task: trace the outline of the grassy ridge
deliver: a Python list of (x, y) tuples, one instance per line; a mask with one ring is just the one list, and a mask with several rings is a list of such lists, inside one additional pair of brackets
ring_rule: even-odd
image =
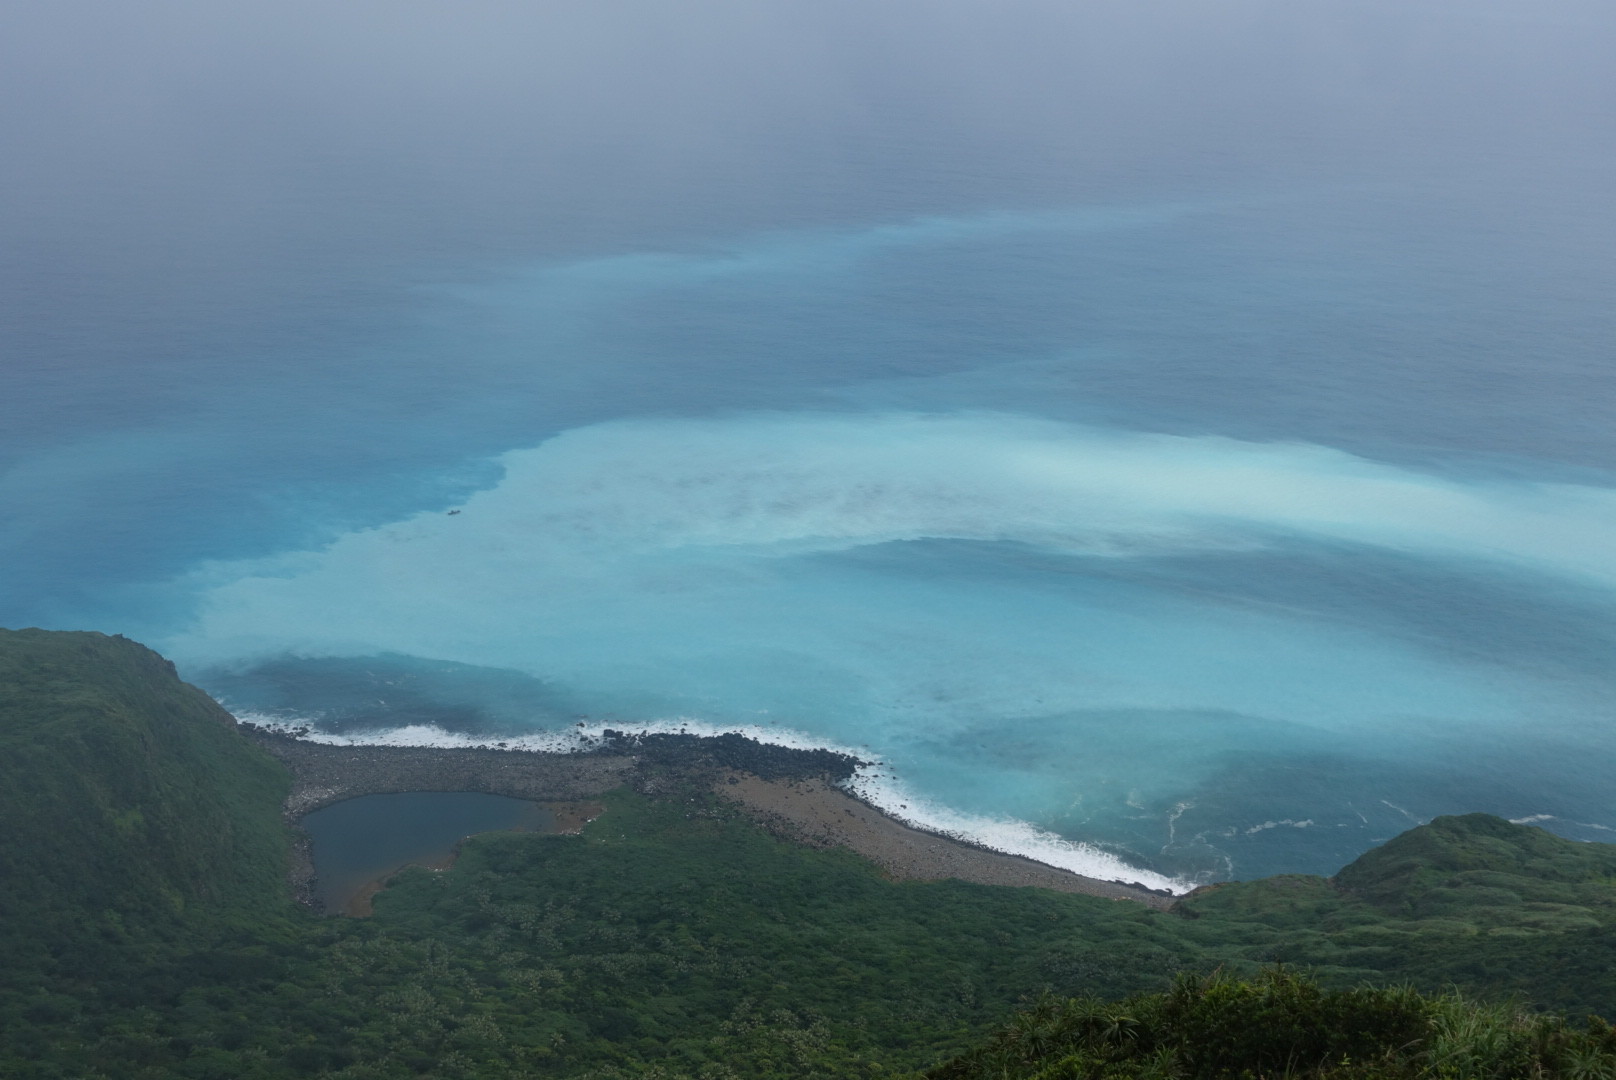
[[(1440, 819), (1364, 856), (1333, 880), (1288, 876), (1203, 890), (1169, 913), (1092, 897), (948, 882), (893, 884), (853, 855), (777, 842), (708, 791), (652, 801), (621, 791), (580, 837), (493, 835), (470, 841), (451, 872), (405, 871), (379, 898), (371, 920), (318, 919), (289, 902), (284, 879), (287, 836), (278, 816), (287, 778), (157, 655), (121, 638), (29, 631), (0, 634), (0, 851), (7, 872), (0, 879), (0, 1075), (24, 1080), (332, 1077), (367, 1080), (419, 1077), (788, 1078), (902, 1076), (956, 1054), (963, 1073), (1010, 1049), (1003, 1076), (1235, 1075), (1248, 1066), (1197, 1066), (1183, 1032), (1252, 1028), (1252, 1009), (1306, 1025), (1357, 1000), (1335, 997), (1366, 980), (1524, 999), (1578, 1012), (1616, 1013), (1616, 846), (1578, 844), (1482, 815)], [(1038, 995), (1052, 995), (1022, 1023), (1046, 1033), (1102, 1009), (1155, 1013), (1150, 1059), (1123, 1054), (1075, 1063), (1026, 1055), (1012, 1033), (980, 1041)], [(1550, 1030), (1501, 1011), (1401, 992), (1365, 1009), (1402, 1001), (1431, 1031), (1470, 1018), (1506, 1049)], [(1312, 967), (1319, 985), (1263, 983), (1259, 973), (1275, 960)], [(1202, 1028), (1168, 1025), (1194, 986)], [(1407, 1077), (1429, 1057), (1381, 1064)], [(1538, 1075), (1557, 1075), (1563, 1059), (1538, 1056)], [(1065, 1055), (1113, 1051), (1072, 1042)]]

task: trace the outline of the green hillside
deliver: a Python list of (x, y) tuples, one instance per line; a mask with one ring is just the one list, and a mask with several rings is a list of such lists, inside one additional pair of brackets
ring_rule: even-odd
[(1180, 902), (1178, 910), (1193, 920), (1190, 935), (1244, 966), (1277, 961), (1306, 966), (1332, 982), (1397, 979), (1437, 991), (1450, 984), (1493, 995), (1512, 993), (1546, 1008), (1616, 1017), (1616, 845), (1580, 843), (1485, 814), (1441, 817), (1368, 852), (1331, 879), (1285, 876), (1203, 889)]
[(249, 913), (281, 903), (288, 837), (278, 812), (290, 780), (281, 766), (238, 735), (233, 719), (204, 693), (179, 681), (170, 662), (132, 641), (98, 634), (0, 630), (0, 841), (0, 857), (7, 871), (0, 881), (0, 911), (5, 932), (27, 939), (58, 923), (160, 925), (198, 906), (218, 912)]
[[(892, 883), (855, 855), (779, 842), (710, 791), (671, 792), (653, 800), (623, 790), (581, 836), (490, 835), (468, 842), (452, 871), (405, 870), (378, 898), (371, 919), (321, 919), (291, 903), (284, 880), (289, 840), (278, 813), (288, 780), (206, 696), (179, 681), (166, 661), (135, 643), (99, 635), (0, 631), (0, 798), (6, 828), (0, 834), (0, 1076), (23, 1078), (198, 1078), (625, 1077), (882, 1077), (911, 1074), (955, 1057), (939, 1076), (1276, 1075), (1274, 1043), (1229, 1041), (1220, 1059), (1195, 1048), (1280, 1017), (1304, 1047), (1324, 1047), (1338, 1075), (1613, 1076), (1605, 1042), (1504, 1007), (1356, 988), (1393, 982), (1571, 1011), (1616, 1014), (1616, 846), (1581, 844), (1481, 815), (1439, 819), (1367, 854), (1332, 880), (1290, 876), (1201, 890), (1168, 913), (1099, 898), (953, 882)], [(1424, 1074), (1440, 1033), (1466, 1022), (1514, 1065)], [(1382, 1018), (1340, 1046), (1314, 1031), (1323, 1016)], [(1262, 974), (1276, 961), (1310, 968), (1317, 983)], [(1394, 1061), (1375, 1037), (1421, 1044)], [(1093, 1042), (1099, 1030), (1136, 1032), (1124, 1045)], [(1572, 1072), (1568, 1055), (1588, 1054), (1594, 1071)]]

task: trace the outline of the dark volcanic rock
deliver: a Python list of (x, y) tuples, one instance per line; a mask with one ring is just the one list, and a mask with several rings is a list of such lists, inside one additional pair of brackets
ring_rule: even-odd
[(765, 743), (737, 733), (708, 736), (677, 733), (626, 733), (608, 729), (601, 740), (605, 752), (637, 755), (648, 765), (680, 768), (719, 767), (747, 772), (767, 780), (799, 778), (822, 778), (834, 783), (844, 782), (852, 778), (857, 768), (866, 762), (853, 756), (825, 749), (799, 749)]

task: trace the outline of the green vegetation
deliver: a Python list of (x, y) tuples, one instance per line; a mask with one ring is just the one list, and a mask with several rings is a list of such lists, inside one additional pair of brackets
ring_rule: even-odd
[(286, 908), (282, 897), (289, 838), (277, 809), (290, 781), (281, 766), (240, 737), (232, 718), (203, 693), (178, 681), (168, 661), (134, 643), (97, 634), (0, 631), (0, 905), (0, 948), (8, 969), (35, 977), (12, 980), (2, 1001), (101, 980), (123, 966), (139, 966), (143, 948), (191, 935), (199, 924), (253, 923)]
[(1484, 814), (1439, 818), (1365, 854), (1330, 881), (1317, 877), (1285, 876), (1203, 889), (1180, 903), (1179, 911), (1195, 920), (1190, 935), (1244, 971), (1272, 961), (1308, 967), (1332, 985), (1397, 979), (1435, 992), (1451, 985), (1495, 995), (1511, 993), (1544, 1008), (1616, 1017), (1616, 845), (1577, 843)]
[(1479, 1004), (1452, 994), (1433, 998), (1407, 988), (1323, 989), (1314, 980), (1272, 969), (1249, 981), (1222, 974), (1181, 977), (1166, 993), (1144, 994), (1109, 1003), (1096, 998), (1046, 1000), (1017, 1015), (982, 1046), (926, 1073), (927, 1080), (1065, 1080), (1071, 1078), (1162, 1080), (1220, 1077), (1327, 1077), (1411, 1080), (1418, 1078), (1523, 1078), (1579, 1080), (1616, 1075), (1616, 1030), (1598, 1019), (1578, 1028), (1557, 1017), (1530, 1014), (1512, 1006)]
[[(285, 882), (288, 837), (278, 815), (288, 779), (203, 695), (179, 682), (162, 658), (122, 638), (30, 631), (0, 634), (0, 800), (5, 809), (0, 886), (0, 1075), (19, 1078), (546, 1077), (881, 1077), (907, 1074), (959, 1054), (935, 1076), (1268, 1075), (1614, 1076), (1608, 1031), (1527, 1016), (1515, 1005), (1469, 1005), (1452, 996), (1354, 989), (1364, 983), (1403, 983), (1440, 994), (1450, 984), (1495, 1003), (1507, 997), (1580, 1013), (1616, 1013), (1616, 847), (1578, 844), (1482, 815), (1440, 819), (1368, 854), (1332, 881), (1291, 876), (1204, 890), (1167, 913), (1098, 898), (952, 882), (892, 884), (856, 856), (778, 842), (704, 790), (651, 800), (620, 791), (580, 837), (492, 835), (469, 842), (452, 871), (406, 870), (379, 896), (371, 919), (320, 919), (291, 903)], [(1316, 981), (1262, 973), (1276, 961), (1308, 966)], [(982, 1048), (969, 1050), (1040, 994), (1043, 999)]]
[(198, 905), (241, 913), (259, 913), (278, 905), (290, 838), (278, 811), (290, 781), (282, 766), (239, 736), (234, 719), (205, 694), (179, 681), (168, 661), (135, 643), (98, 634), (0, 630), (0, 841), (0, 858), (9, 871), (0, 882), (0, 906), (8, 932), (28, 925), (30, 938), (58, 919), (163, 922)]

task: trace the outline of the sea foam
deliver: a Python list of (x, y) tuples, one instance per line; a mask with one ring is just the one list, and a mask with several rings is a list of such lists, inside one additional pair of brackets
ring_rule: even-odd
[[(1425, 637), (1371, 618), (1354, 619), (1306, 594), (1202, 589), (1169, 571), (1189, 564), (1262, 576), (1266, 561), (1339, 551), (1359, 565), (1396, 565), (1398, 596), (1444, 612), (1467, 581), (1504, 580), (1610, 600), (1616, 580), (1616, 492), (1598, 486), (1458, 478), (1377, 462), (1321, 446), (1131, 432), (990, 413), (799, 412), (613, 422), (577, 429), (499, 458), (502, 479), (454, 508), (348, 533), (323, 547), (261, 560), (211, 564), (181, 582), (197, 600), (192, 626), (156, 643), (192, 673), (281, 657), (361, 659), (385, 654), (506, 669), (543, 681), (557, 699), (621, 729), (683, 715), (719, 730), (801, 731), (808, 745), (868, 747), (858, 754), (902, 763), (902, 789), (864, 777), (870, 800), (918, 823), (1094, 873), (1099, 849), (1064, 848), (1056, 833), (1099, 840), (1186, 875), (1224, 864), (1205, 838), (1270, 821), (1334, 820), (1310, 791), (1231, 806), (1229, 783), (1257, 794), (1267, 785), (1239, 769), (1289, 770), (1292, 760), (1350, 761), (1365, 786), (1335, 800), (1408, 805), (1425, 781), (1384, 779), (1416, 752), (1437, 771), (1483, 770), (1465, 798), (1494, 798), (1481, 749), (1552, 736), (1588, 749), (1608, 683), (1546, 675), (1474, 647), (1480, 624), (1456, 618)], [(518, 717), (477, 728), (537, 746), (564, 745), (577, 734), (537, 735)]]

